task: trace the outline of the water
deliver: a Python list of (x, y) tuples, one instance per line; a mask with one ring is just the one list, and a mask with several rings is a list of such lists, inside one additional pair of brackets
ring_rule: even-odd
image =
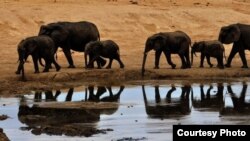
[[(61, 91), (57, 90), (42, 92), (33, 92), (22, 97), (18, 98), (0, 98), (1, 114), (5, 114), (11, 117), (6, 120), (0, 122), (0, 126), (11, 140), (15, 141), (22, 140), (28, 141), (53, 140), (83, 140), (89, 141), (144, 140), (150, 140), (161, 141), (172, 140), (172, 125), (177, 124), (249, 124), (250, 110), (250, 82), (236, 82), (234, 83), (222, 83), (200, 84), (196, 83), (188, 85), (176, 84), (148, 85), (142, 86), (130, 85), (117, 87), (90, 86), (65, 89)], [(87, 105), (91, 108), (81, 108)], [(106, 109), (99, 108), (106, 105)], [(101, 104), (96, 106), (94, 104)]]

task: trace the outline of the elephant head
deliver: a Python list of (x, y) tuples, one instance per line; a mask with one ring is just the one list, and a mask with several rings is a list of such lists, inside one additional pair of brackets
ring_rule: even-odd
[(18, 45), (18, 49), (17, 49), (19, 57), (19, 64), (18, 68), (16, 72), (16, 74), (20, 74), (22, 71), (22, 80), (25, 80), (24, 71), (24, 64), (27, 59), (29, 55), (33, 53), (37, 46), (37, 44), (35, 40), (31, 37), (29, 38), (27, 38), (21, 41)]
[(240, 37), (241, 33), (241, 32), (237, 24), (233, 24), (231, 25), (222, 27), (219, 34), (219, 41), (223, 43), (228, 44), (238, 41)]
[(40, 28), (39, 34), (37, 35), (46, 35), (51, 37), (55, 43), (56, 47), (60, 46), (61, 45), (66, 41), (67, 41), (68, 35), (69, 37), (69, 32), (60, 25), (61, 24), (56, 23), (52, 23), (47, 25), (42, 25)]
[(90, 61), (93, 61), (91, 60), (89, 60), (89, 63), (88, 62), (87, 56), (90, 55), (94, 56), (93, 55), (95, 56), (93, 57), (101, 55), (100, 54), (101, 49), (102, 51), (103, 46), (101, 42), (99, 41), (92, 41), (88, 43), (87, 43), (85, 47), (84, 55), (85, 61), (85, 67), (88, 68), (88, 64), (91, 64), (90, 63)]
[(160, 33), (156, 34), (155, 34), (147, 39), (145, 45), (144, 55), (143, 59), (142, 68), (142, 76), (144, 76), (145, 69), (145, 65), (148, 52), (152, 50), (159, 51), (157, 50), (162, 50), (166, 45), (167, 44), (166, 40), (167, 42), (167, 37), (166, 37)]
[(193, 55), (197, 56), (196, 55), (196, 52), (202, 52), (205, 46), (205, 42), (203, 41), (201, 42), (195, 42), (191, 48), (191, 66), (193, 63)]

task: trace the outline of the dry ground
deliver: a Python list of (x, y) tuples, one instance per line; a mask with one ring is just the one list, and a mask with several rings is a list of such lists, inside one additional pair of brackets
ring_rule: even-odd
[[(192, 42), (202, 40), (210, 40), (217, 39), (220, 28), (222, 26), (234, 23), (241, 23), (250, 24), (250, 5), (249, 0), (151, 0), (119, 0), (115, 1), (111, 0), (55, 0), (18, 0), (0, 0), (0, 40), (1, 44), (0, 67), (0, 95), (19, 94), (32, 89), (46, 89), (56, 87), (64, 87), (77, 81), (83, 82), (97, 83), (101, 81), (111, 84), (132, 80), (153, 79), (171, 79), (175, 78), (184, 79), (218, 79), (246, 77), (250, 76), (250, 69), (240, 69), (241, 63), (238, 54), (232, 62), (233, 68), (222, 70), (215, 68), (199, 68), (199, 57), (196, 57), (193, 68), (186, 70), (180, 70), (180, 60), (178, 56), (173, 55), (173, 59), (177, 64), (177, 69), (173, 70), (166, 63), (165, 57), (161, 58), (160, 70), (153, 70), (154, 52), (152, 51), (147, 59), (146, 72), (146, 77), (142, 79), (140, 72), (145, 41), (148, 36), (157, 32), (181, 30), (187, 33), (192, 38)], [(114, 62), (113, 70), (104, 70), (85, 70), (83, 67), (83, 53), (73, 52), (73, 58), (77, 69), (67, 69), (67, 62), (62, 52), (58, 53), (59, 58), (58, 62), (63, 68), (59, 73), (54, 70), (48, 73), (34, 74), (33, 64), (30, 58), (30, 62), (25, 65), (28, 82), (19, 82), (20, 77), (14, 74), (17, 67), (17, 52), (16, 50), (18, 42), (25, 37), (37, 35), (40, 26), (51, 22), (64, 21), (81, 21), (84, 20), (91, 21), (97, 25), (101, 34), (101, 39), (111, 39), (115, 41), (119, 44), (121, 57), (125, 65), (125, 69), (118, 69), (118, 62)], [(226, 46), (226, 55), (230, 54), (231, 44)], [(248, 62), (250, 63), (249, 52), (246, 50)], [(215, 65), (215, 60), (212, 60)]]

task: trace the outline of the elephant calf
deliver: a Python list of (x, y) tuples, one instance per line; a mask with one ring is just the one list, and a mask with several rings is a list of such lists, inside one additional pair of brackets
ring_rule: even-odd
[(213, 64), (211, 64), (210, 59), (210, 57), (212, 57), (216, 58), (218, 63), (217, 66), (218, 67), (221, 69), (225, 68), (224, 67), (223, 60), (223, 54), (225, 58), (225, 50), (223, 45), (220, 41), (214, 40), (212, 41), (205, 41), (195, 42), (192, 47), (191, 52), (192, 56), (191, 57), (191, 65), (193, 62), (193, 55), (195, 55), (195, 52), (200, 52), (201, 54), (200, 66), (202, 69), (204, 60), (205, 56), (207, 60), (207, 61), (211, 68), (212, 66), (213, 68)]
[(53, 41), (50, 37), (46, 36), (31, 36), (33, 37), (29, 37), (21, 41), (18, 45), (18, 49), (19, 61), (19, 65), (17, 69), (16, 74), (20, 74), (21, 70), (22, 72), (22, 77), (24, 80), (24, 64), (27, 59), (29, 55), (31, 55), (33, 60), (35, 71), (35, 73), (39, 73), (38, 62), (42, 57), (45, 61), (45, 67), (43, 71), (44, 72), (48, 72), (52, 62), (55, 66), (57, 71), (59, 71), (61, 67), (58, 65), (54, 58), (55, 50), (54, 42)]
[[(110, 40), (106, 40), (104, 41), (93, 41), (88, 43), (85, 48), (85, 64), (86, 68), (89, 68), (91, 63), (92, 64), (95, 61), (100, 57), (109, 58), (110, 60), (108, 66), (105, 68), (110, 69), (112, 64), (113, 59), (115, 59), (119, 62), (120, 66), (120, 68), (124, 68), (124, 65), (120, 59), (119, 48), (119, 47), (114, 41)], [(94, 57), (88, 61), (90, 62), (88, 63), (87, 63), (87, 55), (90, 55)], [(98, 62), (98, 66), (99, 70), (101, 68), (101, 64), (99, 63)]]

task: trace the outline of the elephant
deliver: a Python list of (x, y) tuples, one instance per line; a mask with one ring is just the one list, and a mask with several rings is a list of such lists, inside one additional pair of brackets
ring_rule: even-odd
[[(103, 41), (92, 41), (87, 44), (85, 48), (85, 64), (86, 68), (89, 68), (90, 64), (91, 64), (98, 58), (102, 57), (109, 58), (110, 61), (109, 62), (108, 66), (105, 68), (110, 69), (112, 64), (113, 59), (117, 60), (120, 66), (120, 68), (124, 68), (124, 65), (120, 58), (119, 47), (113, 40), (105, 40)], [(89, 60), (89, 64), (87, 60), (87, 55), (89, 55), (93, 56), (93, 58)], [(98, 68), (101, 68), (101, 64), (98, 63)]]
[[(97, 26), (93, 23), (86, 21), (82, 21), (78, 22), (62, 22), (50, 23), (46, 25), (42, 25), (40, 28), (39, 34), (37, 35), (45, 35), (49, 36), (54, 40), (56, 48), (56, 50), (60, 47), (61, 47), (66, 57), (69, 64), (68, 68), (75, 68), (70, 51), (71, 49), (75, 51), (84, 52), (85, 50), (85, 46), (88, 42), (100, 40), (100, 37), (99, 32)], [(106, 63), (105, 59), (99, 58), (98, 58), (97, 60), (103, 67)], [(92, 63), (90, 67), (94, 67)]]
[(211, 67), (213, 67), (213, 64), (211, 64), (210, 59), (210, 57), (213, 57), (217, 59), (217, 67), (221, 69), (224, 69), (223, 56), (226, 58), (225, 55), (225, 50), (223, 45), (220, 41), (214, 40), (210, 41), (205, 41), (195, 42), (191, 48), (191, 66), (193, 63), (193, 55), (197, 55), (194, 53), (199, 52), (201, 53), (200, 67), (203, 68), (203, 63), (206, 56), (207, 62), (210, 66)]
[(229, 44), (233, 43), (233, 46), (229, 56), (226, 64), (224, 65), (227, 67), (231, 67), (231, 61), (238, 51), (243, 64), (242, 68), (248, 68), (247, 62), (244, 50), (250, 50), (250, 25), (243, 24), (239, 23), (236, 24), (229, 24), (231, 25), (221, 27), (219, 35), (219, 41), (223, 43), (224, 44)]
[(54, 58), (55, 50), (54, 42), (53, 41), (50, 37), (46, 36), (30, 36), (32, 37), (28, 37), (21, 41), (18, 45), (18, 49), (19, 61), (19, 65), (17, 69), (16, 74), (20, 74), (21, 70), (22, 72), (22, 77), (23, 81), (25, 79), (24, 72), (24, 64), (27, 59), (29, 55), (31, 55), (33, 60), (35, 71), (35, 73), (39, 73), (38, 61), (42, 58), (45, 60), (45, 67), (43, 71), (44, 72), (48, 72), (52, 62), (55, 65), (56, 69), (56, 71), (59, 71), (61, 67), (58, 65)]
[(217, 91), (215, 90), (215, 94), (211, 95), (211, 91), (213, 91), (214, 89), (212, 85), (209, 86), (205, 94), (204, 90), (204, 86), (202, 83), (200, 86), (200, 99), (196, 99), (193, 94), (191, 97), (192, 97), (192, 104), (194, 108), (208, 108), (214, 111), (217, 111), (222, 107), (224, 98), (223, 95), (224, 87), (222, 83), (217, 83)]
[(234, 92), (230, 84), (228, 84), (227, 88), (229, 96), (230, 100), (231, 99), (233, 106), (233, 107), (228, 106), (224, 105), (224, 106), (220, 112), (221, 115), (241, 115), (249, 115), (250, 111), (250, 103), (246, 98), (248, 94), (248, 84), (246, 82), (242, 82), (242, 88), (240, 92), (239, 88), (235, 89), (235, 91)]
[(180, 56), (182, 63), (181, 69), (191, 68), (190, 60), (189, 55), (189, 47), (191, 44), (191, 40), (189, 36), (185, 33), (182, 31), (177, 31), (173, 32), (162, 32), (154, 34), (146, 39), (143, 61), (142, 66), (142, 76), (144, 76), (145, 68), (145, 64), (148, 52), (153, 49), (156, 53), (155, 54), (155, 69), (159, 69), (159, 62), (162, 51), (165, 55), (167, 59), (168, 64), (172, 66), (172, 69), (175, 69), (176, 65), (171, 61), (171, 54), (177, 54)]
[(192, 93), (192, 89), (190, 85), (185, 85), (181, 87), (181, 95), (179, 98), (175, 99), (176, 98), (171, 98), (172, 93), (176, 90), (176, 87), (172, 86), (168, 91), (166, 95), (166, 98), (161, 98), (159, 87), (158, 85), (154, 86), (155, 88), (155, 99), (154, 101), (148, 100), (146, 92), (145, 87), (146, 86), (142, 85), (142, 89), (145, 107), (147, 115), (152, 118), (164, 118), (175, 115), (188, 115), (191, 111), (189, 99), (190, 93)]

